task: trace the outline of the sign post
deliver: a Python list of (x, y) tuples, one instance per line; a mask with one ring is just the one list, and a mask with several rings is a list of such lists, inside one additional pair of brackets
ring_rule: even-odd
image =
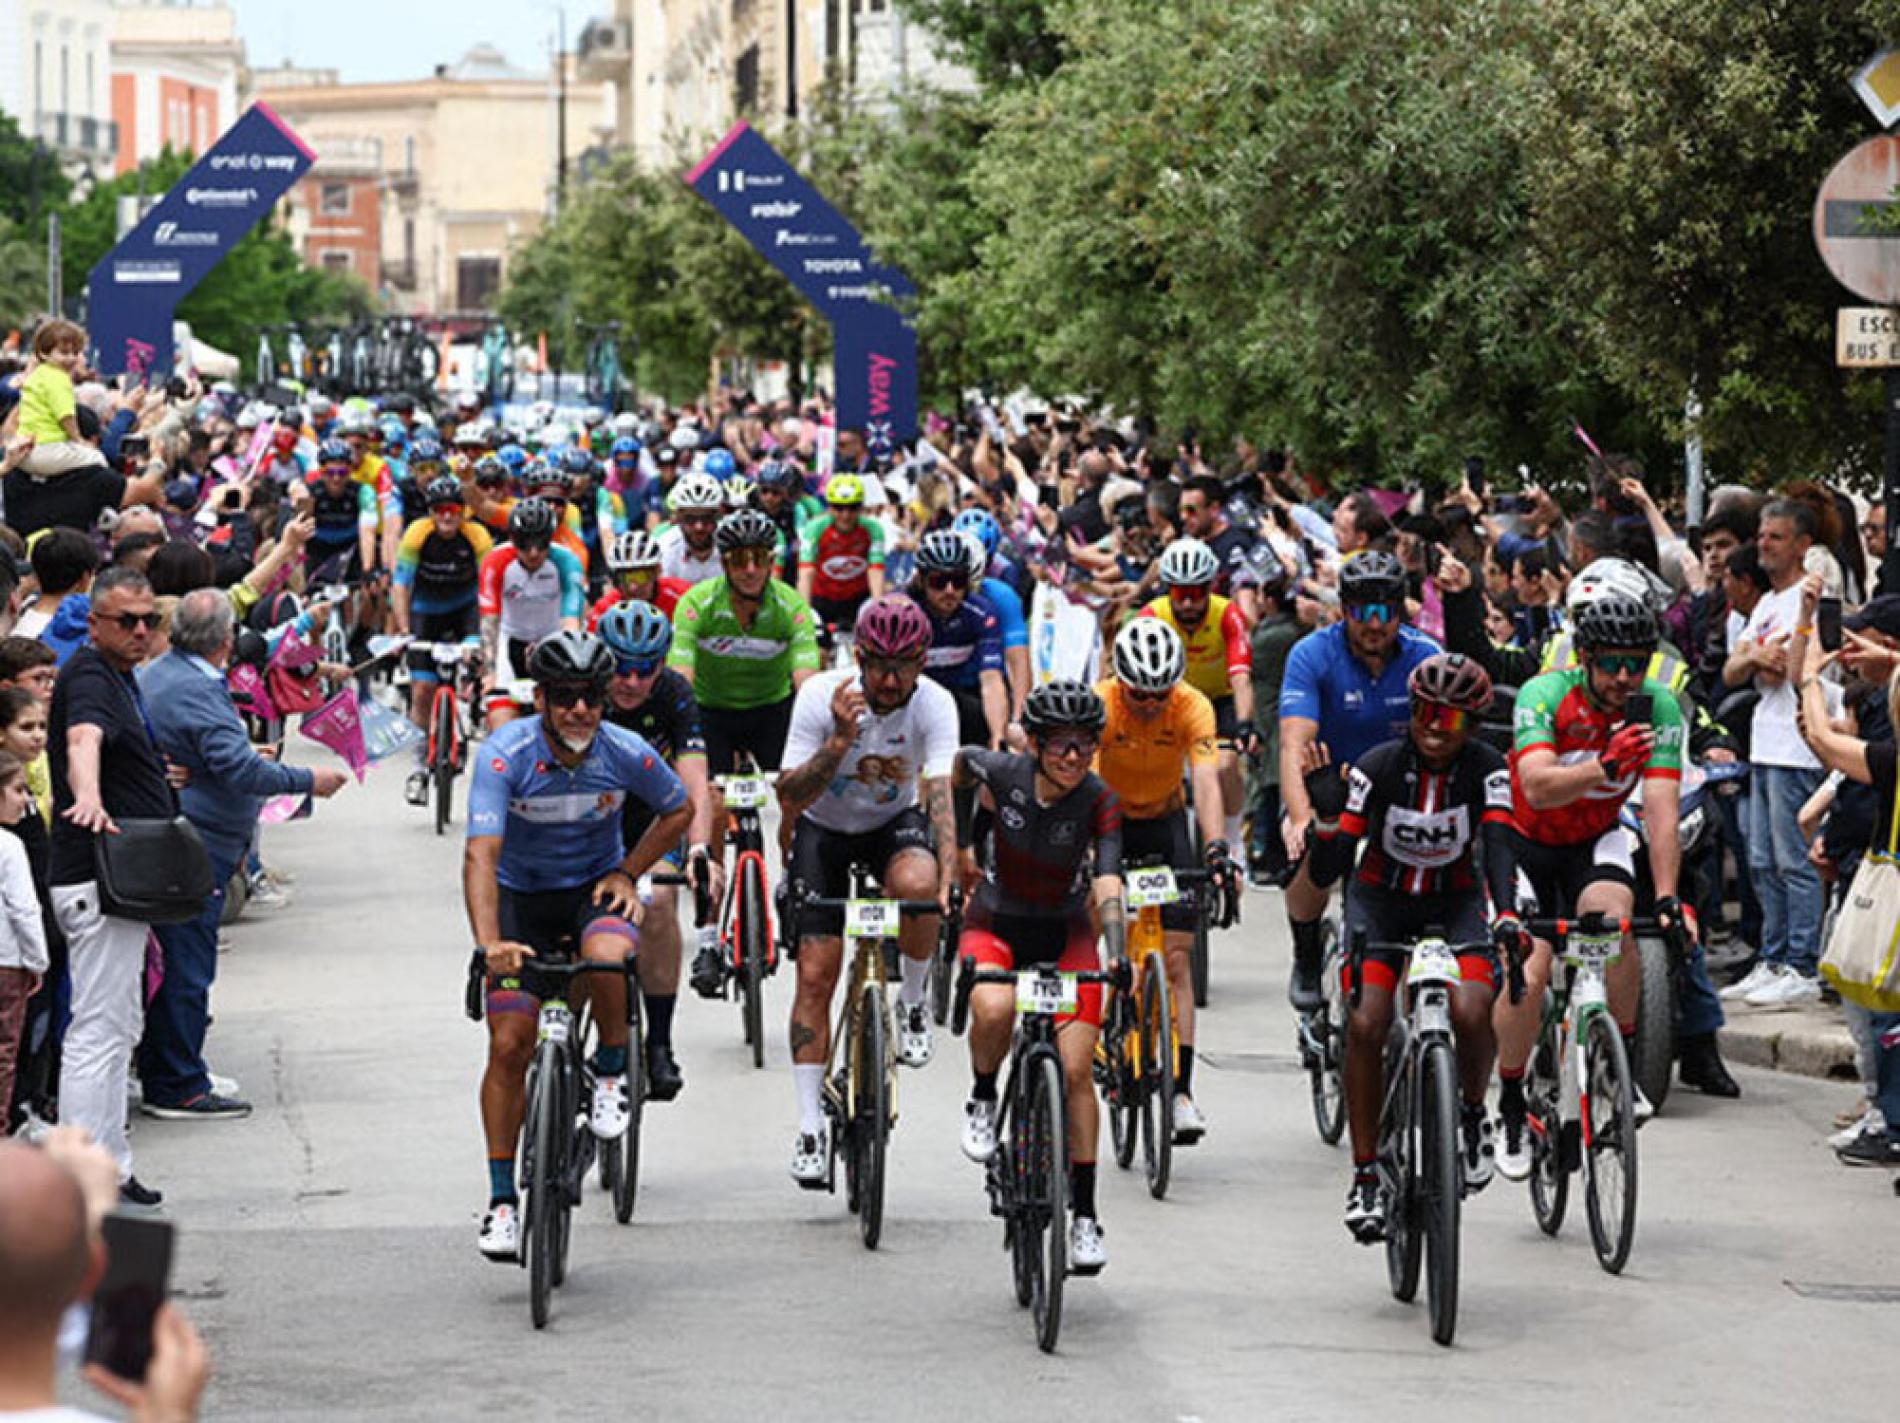
[(311, 166), (315, 155), (268, 106), (257, 102), (243, 115), (94, 267), (89, 275), (87, 324), (97, 355), (97, 367), (103, 374), (166, 372), (171, 367), (174, 309)]

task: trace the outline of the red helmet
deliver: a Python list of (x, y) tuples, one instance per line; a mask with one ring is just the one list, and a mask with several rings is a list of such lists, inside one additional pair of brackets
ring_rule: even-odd
[(274, 432), (273, 439), (275, 446), (280, 450), (287, 452), (294, 450), (299, 440), (299, 432), (295, 427), (287, 425), (279, 425)]
[(930, 621), (921, 608), (909, 597), (898, 594), (887, 594), (868, 601), (860, 608), (855, 625), (855, 636), (858, 652), (873, 656), (897, 659), (918, 655), (928, 648), (932, 639)]

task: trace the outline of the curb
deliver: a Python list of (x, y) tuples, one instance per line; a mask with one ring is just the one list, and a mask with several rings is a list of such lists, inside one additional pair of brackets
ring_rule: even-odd
[(1720, 1050), (1730, 1062), (1813, 1077), (1849, 1081), (1858, 1081), (1855, 1043), (1836, 1007), (1824, 1006), (1794, 1010), (1758, 1010), (1739, 1005), (1724, 1004), (1729, 1020), (1719, 1035)]

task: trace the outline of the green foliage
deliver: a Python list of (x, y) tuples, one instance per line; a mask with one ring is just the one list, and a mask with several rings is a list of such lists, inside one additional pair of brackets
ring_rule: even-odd
[(971, 69), (985, 85), (995, 87), (1025, 80), (1042, 80), (1055, 72), (1065, 58), (1062, 38), (1051, 23), (1050, 6), (1045, 0), (904, 0), (905, 15), (931, 28), (949, 42), (953, 55)]
[(47, 294), (45, 260), (46, 244), (43, 236), (10, 217), (0, 215), (0, 331), (22, 327), (45, 308)]
[(0, 216), (31, 227), (48, 211), (66, 202), (70, 187), (55, 155), (46, 146), (23, 134), (12, 116), (0, 112)]

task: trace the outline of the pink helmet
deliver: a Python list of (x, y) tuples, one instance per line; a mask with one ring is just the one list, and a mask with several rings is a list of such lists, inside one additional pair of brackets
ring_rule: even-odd
[(906, 658), (920, 654), (928, 648), (932, 639), (930, 622), (923, 610), (909, 597), (899, 594), (887, 594), (868, 601), (860, 608), (855, 625), (855, 639), (858, 653), (887, 658)]

